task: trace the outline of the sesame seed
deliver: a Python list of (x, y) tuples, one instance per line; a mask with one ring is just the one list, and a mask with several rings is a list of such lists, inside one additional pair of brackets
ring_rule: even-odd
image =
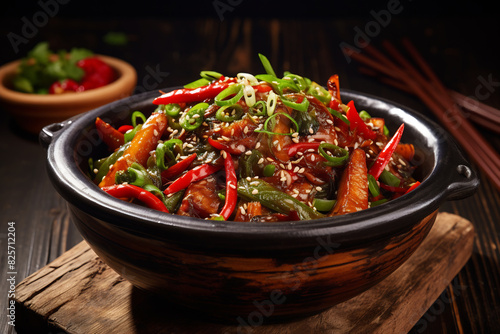
[(245, 126), (244, 130), (242, 131), (246, 134), (247, 134), (249, 130), (248, 131), (248, 126)]
[(309, 133), (312, 134), (314, 133), (314, 130), (311, 128), (309, 128)]
[(294, 132), (292, 135), (292, 137), (296, 138), (297, 136), (298, 138), (299, 134), (298, 132)]
[(96, 167), (93, 171), (96, 175), (99, 171)]
[(245, 152), (245, 155), (249, 156), (250, 154), (251, 156), (252, 152), (253, 151), (249, 150)]
[(221, 153), (224, 159), (227, 159), (227, 155), (226, 151), (222, 150)]
[(333, 124), (333, 121), (329, 119), (327, 119), (326, 122), (331, 125)]
[(221, 138), (225, 141), (230, 141), (231, 139), (225, 136), (221, 136)]
[(305, 168), (299, 168), (301, 169), (297, 172), (301, 174), (305, 172)]
[(301, 169), (297, 166), (296, 166), (293, 171), (295, 173), (296, 173)]
[(317, 191), (322, 191), (322, 187), (318, 186), (315, 188)]
[(295, 143), (299, 143), (300, 142), (299, 138), (292, 138), (292, 141)]
[(313, 154), (310, 159), (313, 163), (314, 162), (316, 158), (315, 157)]
[(247, 177), (247, 179), (246, 177), (247, 181), (251, 181), (252, 180), (251, 177)]
[(246, 210), (242, 207), (240, 207), (240, 210), (242, 214), (246, 214)]
[(236, 189), (237, 188), (236, 185), (235, 185), (231, 183), (229, 185), (232, 189)]
[(253, 193), (254, 195), (258, 193), (258, 191), (259, 190), (255, 189), (252, 191), (252, 195)]
[(258, 141), (255, 147), (257, 150), (261, 145), (261, 143), (259, 142)]
[(158, 132), (155, 128), (154, 130), (154, 136), (158, 136), (159, 133)]
[(191, 117), (195, 119), (200, 117), (200, 115), (198, 114), (196, 114)]
[(260, 158), (258, 162), (258, 164), (262, 164), (264, 162), (264, 158)]

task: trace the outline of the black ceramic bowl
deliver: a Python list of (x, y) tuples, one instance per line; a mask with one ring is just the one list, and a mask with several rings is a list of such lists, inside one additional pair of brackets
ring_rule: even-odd
[(55, 188), (66, 199), (74, 222), (84, 238), (103, 261), (136, 287), (156, 293), (171, 302), (201, 311), (207, 315), (232, 319), (254, 316), (256, 312), (265, 317), (284, 317), (313, 314), (346, 300), (366, 290), (392, 273), (415, 251), (432, 227), (440, 204), (446, 200), (463, 198), (472, 194), (478, 186), (478, 179), (455, 143), (441, 127), (414, 111), (391, 102), (351, 91), (342, 91), (343, 100), (354, 100), (359, 110), (365, 109), (373, 116), (384, 117), (389, 128), (393, 133), (401, 123), (406, 123), (402, 141), (413, 144), (418, 149), (414, 163), (417, 167), (415, 176), (423, 182), (417, 189), (397, 199), (374, 208), (342, 216), (309, 221), (270, 223), (244, 223), (204, 220), (167, 214), (113, 198), (100, 190), (85, 174), (87, 158), (104, 153), (104, 146), (93, 126), (97, 115), (117, 126), (127, 122), (133, 111), (140, 110), (147, 114), (154, 109), (152, 101), (158, 92), (150, 92), (130, 97), (93, 110), (78, 118), (46, 127), (40, 134), (41, 143), (47, 147), (48, 174)]

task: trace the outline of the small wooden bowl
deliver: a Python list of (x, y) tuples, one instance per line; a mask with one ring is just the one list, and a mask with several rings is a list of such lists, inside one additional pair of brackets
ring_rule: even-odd
[(98, 57), (112, 67), (116, 73), (117, 79), (108, 85), (95, 89), (82, 92), (53, 95), (49, 95), (31, 94), (19, 92), (12, 89), (11, 82), (21, 61), (21, 60), (14, 61), (0, 67), (0, 104), (14, 119), (21, 128), (29, 133), (38, 134), (44, 126), (54, 123), (60, 122), (78, 114), (91, 110), (119, 99), (127, 97), (131, 95), (136, 85), (137, 79), (137, 75), (135, 69), (128, 63), (113, 57), (99, 55)]

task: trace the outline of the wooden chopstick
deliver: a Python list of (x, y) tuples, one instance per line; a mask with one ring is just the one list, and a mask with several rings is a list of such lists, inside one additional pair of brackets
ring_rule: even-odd
[(389, 42), (384, 42), (384, 47), (394, 61), (372, 46), (364, 48), (371, 57), (356, 53), (351, 54), (352, 58), (367, 66), (374, 72), (382, 74), (386, 77), (385, 81), (414, 94), (424, 102), (446, 128), (469, 154), (474, 161), (500, 191), (500, 156), (476, 129), (472, 126), (450, 94), (423, 58), (413, 46), (407, 38), (403, 43), (406, 49), (411, 55), (412, 60), (418, 65), (419, 70), (408, 60)]

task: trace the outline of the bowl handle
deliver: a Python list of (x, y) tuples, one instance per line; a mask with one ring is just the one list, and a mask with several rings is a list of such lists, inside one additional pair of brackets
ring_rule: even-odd
[(61, 122), (54, 123), (43, 127), (39, 134), (39, 142), (41, 146), (46, 150), (51, 143), (56, 134), (82, 116), (82, 114), (79, 114)]
[(457, 200), (465, 198), (470, 196), (474, 194), (478, 187), (480, 182), (477, 173), (471, 168), (469, 164), (460, 153), (455, 165), (455, 169), (451, 173), (451, 178), (452, 180), (447, 189), (448, 193), (447, 200)]

